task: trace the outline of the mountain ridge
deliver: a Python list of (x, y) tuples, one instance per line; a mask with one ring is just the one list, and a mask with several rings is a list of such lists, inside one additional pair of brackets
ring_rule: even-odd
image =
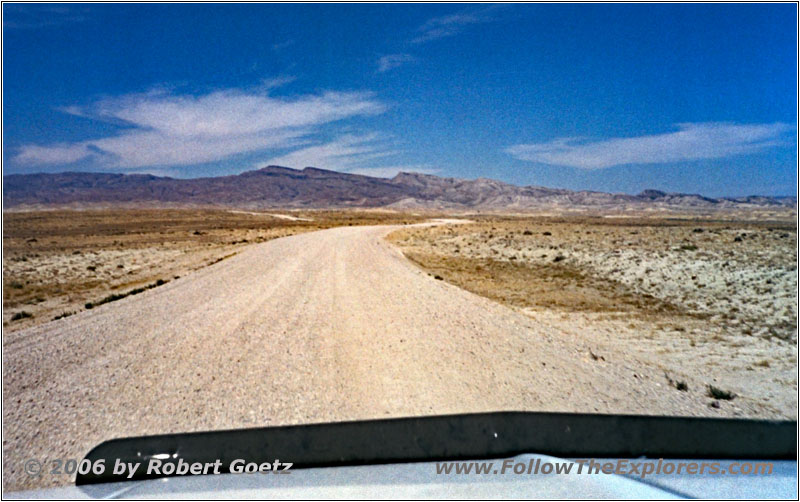
[(635, 195), (582, 190), (577, 191), (539, 186), (519, 186), (488, 178), (466, 179), (441, 177), (424, 173), (401, 172), (392, 178), (379, 178), (310, 167), (298, 169), (272, 165), (234, 175), (185, 179), (142, 174), (76, 172), (17, 174), (3, 176), (3, 208), (130, 204), (150, 206), (215, 206), (252, 208), (341, 208), (354, 207), (369, 208), (508, 209), (532, 209), (550, 206), (573, 207), (653, 206), (718, 208), (748, 206), (776, 206), (787, 207), (796, 205), (796, 197), (771, 197), (754, 195), (745, 197), (713, 198), (697, 194), (671, 193), (650, 189)]

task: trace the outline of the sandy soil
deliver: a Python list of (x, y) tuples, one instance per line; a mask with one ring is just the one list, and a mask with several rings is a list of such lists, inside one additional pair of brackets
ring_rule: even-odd
[(608, 361), (637, 360), (662, 373), (664, 382), (675, 387), (679, 382), (706, 405), (726, 407), (727, 403), (709, 396), (708, 385), (723, 389), (752, 399), (790, 419), (797, 417), (797, 234), (793, 222), (760, 224), (738, 221), (683, 221), (649, 218), (511, 218), (493, 217), (467, 226), (401, 230), (390, 237), (408, 257), (433, 275), (504, 304), (538, 321), (583, 339)]
[(305, 232), (340, 226), (421, 221), (421, 217), (383, 211), (295, 211), (276, 214), (250, 211), (175, 209), (116, 209), (108, 210), (4, 212), (3, 245), (3, 326), (6, 331), (19, 330), (84, 310), (87, 303), (95, 303), (112, 295), (121, 295), (159, 281), (168, 281), (234, 255), (247, 245)]
[(250, 211), (230, 210), (229, 213), (240, 214), (244, 214), (257, 216), (264, 217), (269, 217), (292, 221), (313, 221), (313, 218), (307, 218), (295, 216), (287, 214), (271, 213), (256, 212)]
[(93, 445), (110, 438), (133, 435), (399, 416), (501, 410), (533, 410), (688, 415), (779, 417), (781, 413), (745, 395), (712, 410), (702, 396), (669, 388), (662, 373), (635, 358), (605, 359), (586, 338), (534, 319), (430, 276), (405, 259), (384, 237), (398, 226), (338, 228), (288, 237), (246, 247), (237, 255), (157, 288), (56, 321), (5, 335), (3, 357), (4, 488), (10, 490), (56, 485), (70, 480), (44, 477), (29, 479), (21, 470), (26, 458), (81, 458)]

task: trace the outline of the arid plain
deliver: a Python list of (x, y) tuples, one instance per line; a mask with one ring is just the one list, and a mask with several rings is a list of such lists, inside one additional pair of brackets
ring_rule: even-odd
[(770, 418), (797, 418), (797, 237), (794, 210), (699, 212), (508, 214), (372, 211), (115, 210), (9, 212), (4, 215), (4, 365), (5, 488), (18, 489), (61, 484), (69, 480), (27, 478), (18, 468), (25, 456), (78, 458), (102, 440), (129, 435), (502, 409)]
[(12, 331), (71, 315), (114, 295), (122, 295), (161, 281), (165, 282), (233, 256), (245, 246), (295, 234), (340, 226), (387, 224), (402, 224), (423, 221), (423, 217), (384, 211), (358, 211), (258, 212), (222, 209), (107, 209), (103, 210), (57, 210), (10, 212), (4, 213), (3, 258), (3, 319), (5, 329)]
[(697, 214), (573, 216), (479, 216), (469, 225), (406, 229), (392, 234), (390, 240), (402, 248), (407, 257), (436, 277), (493, 300), (594, 345), (589, 357), (605, 365), (634, 360), (663, 372), (665, 392), (674, 389), (696, 395), (702, 404), (722, 411), (739, 396), (750, 396), (785, 417), (797, 418), (797, 233), (790, 211), (770, 221), (743, 220), (754, 214), (738, 213)]

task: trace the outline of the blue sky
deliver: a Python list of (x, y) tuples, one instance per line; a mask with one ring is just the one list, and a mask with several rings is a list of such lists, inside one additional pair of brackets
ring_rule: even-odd
[(402, 170), (465, 178), (488, 177), (519, 184), (634, 193), (647, 188), (718, 195), (797, 195), (796, 6), (792, 4), (462, 5), (454, 4), (334, 5), (242, 4), (238, 5), (132, 4), (3, 4), (3, 174), (76, 170), (196, 177), (237, 173), (272, 163), (299, 168), (310, 166), (388, 177)]

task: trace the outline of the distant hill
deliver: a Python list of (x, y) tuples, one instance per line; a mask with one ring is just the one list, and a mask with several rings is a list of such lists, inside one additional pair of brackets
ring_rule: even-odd
[(637, 195), (556, 189), (533, 186), (522, 187), (484, 178), (469, 180), (413, 173), (401, 173), (391, 179), (377, 178), (309, 167), (299, 170), (277, 166), (269, 166), (237, 175), (189, 179), (139, 175), (75, 172), (48, 174), (7, 175), (3, 177), (3, 203), (5, 209), (31, 207), (86, 207), (102, 205), (131, 205), (164, 207), (217, 206), (262, 209), (279, 207), (290, 208), (330, 208), (363, 207), (467, 209), (529, 209), (553, 206), (572, 207), (661, 206), (680, 207), (796, 206), (796, 197), (768, 197), (758, 196), (716, 199), (692, 194), (667, 193), (649, 189)]

